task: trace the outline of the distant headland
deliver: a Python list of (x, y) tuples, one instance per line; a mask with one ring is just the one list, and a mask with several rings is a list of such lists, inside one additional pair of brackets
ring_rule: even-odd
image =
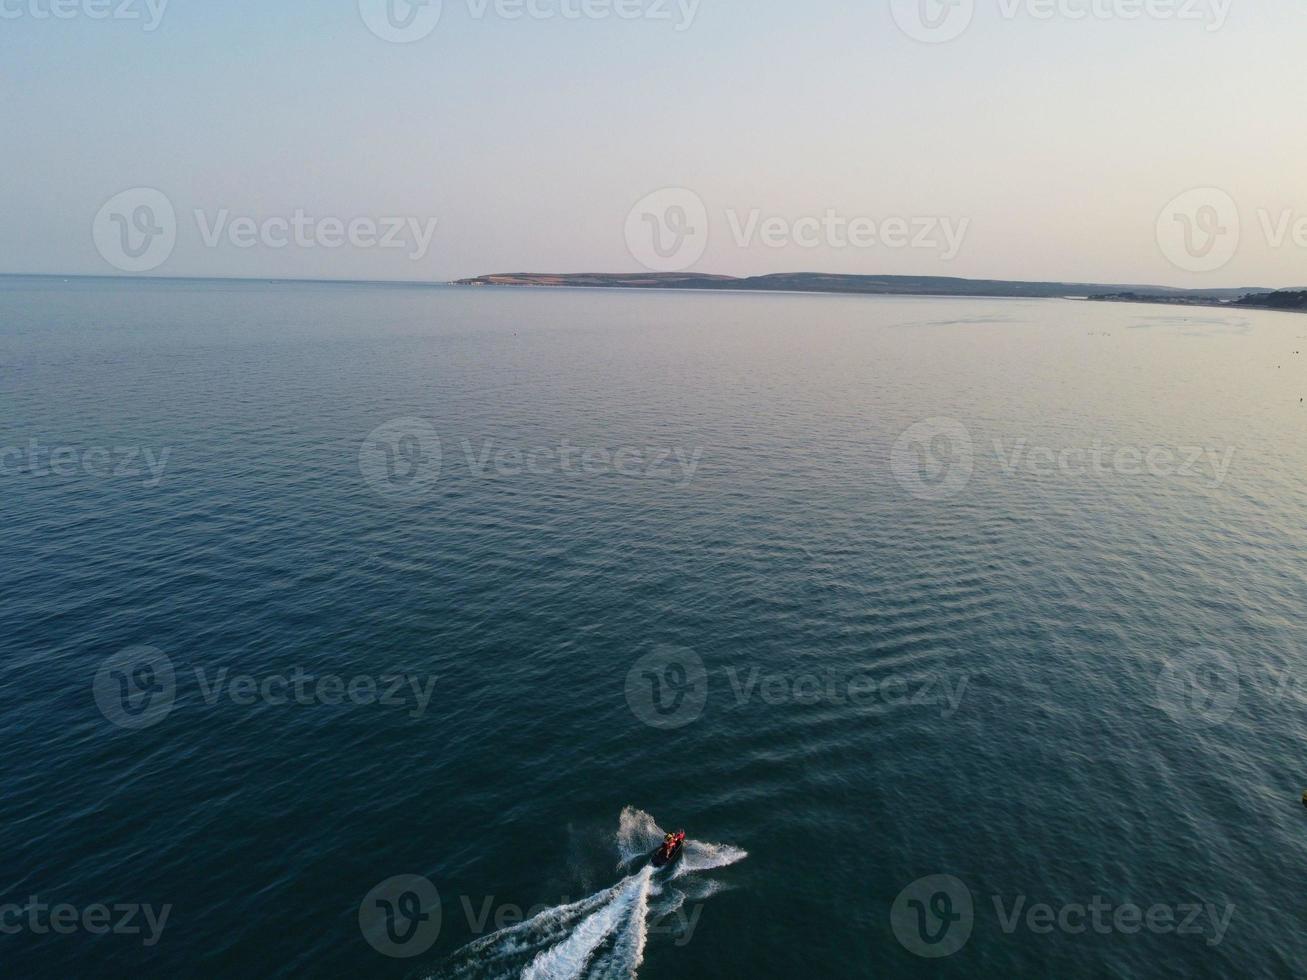
[(1258, 287), (1201, 289), (1081, 283), (986, 280), (944, 277), (853, 275), (810, 273), (784, 273), (751, 277), (737, 277), (696, 273), (568, 274), (512, 273), (481, 276), (457, 281), (460, 286), (510, 286), (770, 291), (875, 295), (1040, 298), (1057, 298), (1180, 305), (1261, 307), (1271, 309), (1307, 309), (1307, 291), (1279, 291)]

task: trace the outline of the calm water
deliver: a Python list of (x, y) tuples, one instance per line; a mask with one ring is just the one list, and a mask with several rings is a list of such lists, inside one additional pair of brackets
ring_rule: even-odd
[[(1307, 317), (1060, 302), (0, 279), (0, 415), (5, 559), (0, 565), (0, 902), (14, 903), (0, 945), (6, 975), (364, 977), (625, 974), (641, 958), (640, 977), (1286, 976), (1307, 969), (1303, 909), (1307, 708), (1307, 447)], [(620, 863), (654, 845), (658, 822), (695, 840), (671, 876)], [(31, 902), (74, 907), (61, 935)], [(508, 934), (488, 935), (532, 906), (540, 917)]]

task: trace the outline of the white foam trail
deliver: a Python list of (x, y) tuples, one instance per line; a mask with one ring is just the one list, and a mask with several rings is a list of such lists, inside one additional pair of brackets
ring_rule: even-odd
[(642, 960), (645, 941), (645, 924), (652, 873), (652, 868), (646, 868), (627, 882), (609, 903), (586, 918), (565, 941), (538, 956), (522, 973), (522, 980), (575, 980), (585, 975), (586, 968), (604, 942), (620, 928), (616, 944), (631, 950), (626, 959), (634, 958), (636, 965)]
[[(649, 898), (652, 889), (647, 886), (631, 905), (626, 923), (618, 934), (611, 950), (595, 964), (590, 975), (598, 980), (630, 980), (634, 979), (643, 960), (648, 936)], [(644, 873), (652, 878), (652, 868), (646, 868)]]
[[(485, 974), (488, 968), (501, 968), (507, 961), (532, 955), (564, 939), (583, 918), (613, 900), (625, 883), (616, 886), (577, 902), (548, 909), (526, 921), (477, 940), (458, 951), (444, 970), (432, 976), (448, 976), (453, 978)], [(519, 970), (513, 969), (508, 976), (516, 975)]]
[[(664, 881), (733, 864), (747, 857), (747, 852), (733, 846), (687, 840), (681, 857), (669, 873), (657, 873), (648, 865), (609, 888), (583, 900), (543, 911), (531, 919), (470, 943), (452, 956), (444, 968), (432, 977), (508, 977), (519, 975), (524, 980), (578, 980), (583, 977), (618, 980), (634, 978), (642, 964), (648, 937), (651, 898), (662, 896)], [(615, 841), (624, 866), (648, 856), (663, 840), (665, 833), (650, 814), (628, 806), (621, 815)], [(670, 895), (653, 910), (663, 916), (680, 908), (686, 897), (677, 889), (668, 889)], [(715, 891), (710, 886), (704, 890), (705, 897)]]

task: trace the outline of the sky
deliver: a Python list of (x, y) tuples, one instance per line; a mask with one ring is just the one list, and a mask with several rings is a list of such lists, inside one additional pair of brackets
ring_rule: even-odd
[(687, 271), (739, 275), (796, 271), (1162, 284), (1192, 287), (1307, 286), (1307, 58), (1307, 5), (1297, 0), (522, 0), (449, 0), (412, 7), (406, 0), (0, 0), (0, 272), (443, 281), (485, 273)]

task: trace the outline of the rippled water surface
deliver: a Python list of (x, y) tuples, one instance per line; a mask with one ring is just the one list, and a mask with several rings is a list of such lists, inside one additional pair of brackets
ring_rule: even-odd
[[(13, 903), (0, 951), (13, 976), (573, 976), (709, 977), (884, 976), (1287, 976), (1307, 969), (1301, 920), (1307, 785), (1307, 497), (1306, 318), (1288, 314), (1047, 301), (0, 279), (0, 381), (4, 556), (0, 566), (0, 902)], [(36, 903), (171, 906), (158, 935), (33, 928)], [(670, 875), (641, 866), (661, 827), (688, 829), (694, 847)], [(388, 880), (424, 877), (434, 889), (411, 922)]]

